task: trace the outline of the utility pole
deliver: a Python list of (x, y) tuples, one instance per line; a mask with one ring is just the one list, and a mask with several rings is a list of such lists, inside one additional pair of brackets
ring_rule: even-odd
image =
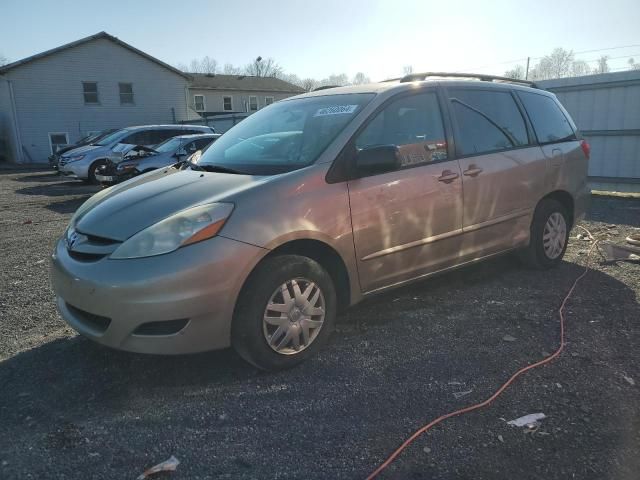
[(526, 69), (525, 76), (525, 80), (528, 80), (529, 67), (530, 63), (530, 57), (527, 57)]

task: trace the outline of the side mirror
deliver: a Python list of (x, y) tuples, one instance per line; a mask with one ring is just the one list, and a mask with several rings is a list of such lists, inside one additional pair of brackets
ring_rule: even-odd
[(383, 173), (396, 170), (400, 167), (400, 161), (398, 153), (398, 147), (395, 145), (377, 145), (379, 146), (366, 147), (356, 152), (355, 160), (355, 173), (357, 177)]

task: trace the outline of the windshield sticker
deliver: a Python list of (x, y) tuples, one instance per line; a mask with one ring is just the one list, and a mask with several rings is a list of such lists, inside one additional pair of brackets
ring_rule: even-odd
[(358, 105), (335, 105), (333, 106), (325, 107), (318, 110), (316, 112), (313, 116), (316, 117), (331, 115), (344, 114), (353, 114), (358, 107)]

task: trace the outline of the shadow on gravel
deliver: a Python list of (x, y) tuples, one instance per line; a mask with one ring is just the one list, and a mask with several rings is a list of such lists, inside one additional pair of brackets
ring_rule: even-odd
[(48, 185), (41, 185), (17, 189), (16, 193), (21, 195), (42, 196), (59, 197), (63, 196), (84, 195), (92, 195), (100, 190), (101, 187), (81, 183), (72, 181), (60, 182)]
[(27, 183), (33, 183), (56, 182), (64, 181), (64, 177), (55, 172), (49, 172), (47, 173), (43, 173), (33, 174), (15, 178), (14, 180), (18, 182)]
[(77, 197), (62, 201), (49, 203), (44, 207), (54, 212), (62, 214), (70, 214), (75, 212), (91, 195), (84, 195), (81, 197)]

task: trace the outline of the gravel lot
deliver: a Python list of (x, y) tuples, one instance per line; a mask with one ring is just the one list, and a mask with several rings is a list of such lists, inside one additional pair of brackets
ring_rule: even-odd
[[(510, 257), (504, 257), (380, 296), (350, 310), (339, 319), (338, 331), (322, 354), (290, 372), (263, 374), (244, 363), (231, 351), (176, 357), (145, 356), (109, 350), (75, 335), (57, 315), (48, 281), (48, 256), (74, 210), (97, 188), (63, 180), (47, 172), (3, 172), (0, 179), (0, 478), (131, 478), (173, 454), (182, 461), (176, 472), (158, 477), (180, 479), (363, 478), (414, 430), (440, 414), (484, 399), (518, 367), (537, 360), (556, 348), (558, 330), (557, 307), (580, 270), (588, 243), (573, 239), (562, 267), (550, 272), (525, 271)], [(597, 265), (582, 282), (568, 306), (568, 342), (566, 352), (552, 364), (526, 374), (489, 408), (445, 422), (416, 441), (381, 477), (405, 479), (637, 479), (640, 468), (640, 265)], [(596, 234), (620, 241), (640, 225), (640, 200), (594, 198), (587, 225)], [(540, 411), (547, 415), (537, 433), (506, 425), (505, 421)]]

